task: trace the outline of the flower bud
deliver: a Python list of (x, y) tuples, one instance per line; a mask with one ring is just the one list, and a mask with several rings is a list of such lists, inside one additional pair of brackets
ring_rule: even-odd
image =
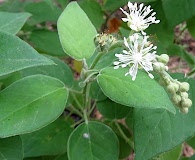
[(188, 108), (180, 108), (180, 112), (185, 114), (188, 113)]
[(186, 92), (181, 92), (180, 94), (182, 98), (183, 99), (187, 99), (188, 97), (188, 93)]
[(167, 64), (169, 60), (169, 56), (166, 54), (161, 54), (161, 55), (157, 57), (158, 61), (164, 63), (162, 64)]
[(180, 87), (180, 91), (183, 92), (185, 92), (189, 90), (189, 83), (185, 82), (182, 82), (179, 87)]
[(179, 87), (179, 85), (175, 83), (171, 83), (166, 87), (168, 92), (174, 94), (178, 91)]
[(156, 62), (155, 64), (154, 62), (153, 68), (156, 72), (160, 72), (164, 70), (165, 70), (165, 65), (164, 64), (160, 62)]
[(187, 99), (182, 100), (182, 103), (181, 104), (183, 108), (188, 108), (192, 106), (192, 101), (191, 100), (187, 98)]
[(181, 96), (180, 96), (176, 94), (174, 94), (171, 99), (172, 99), (173, 103), (176, 105), (178, 105), (181, 101)]

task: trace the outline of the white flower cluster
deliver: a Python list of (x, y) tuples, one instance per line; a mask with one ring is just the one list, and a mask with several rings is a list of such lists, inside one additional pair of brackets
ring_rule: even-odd
[(153, 71), (153, 64), (156, 63), (156, 54), (155, 56), (156, 51), (155, 51), (157, 47), (152, 44), (148, 41), (148, 37), (144, 31), (145, 29), (149, 27), (150, 24), (154, 23), (158, 23), (161, 21), (159, 20), (155, 20), (157, 19), (153, 16), (157, 13), (153, 12), (149, 17), (149, 15), (152, 11), (149, 6), (145, 6), (142, 4), (138, 5), (137, 3), (132, 4), (131, 2), (128, 2), (128, 6), (130, 13), (128, 13), (121, 8), (122, 12), (128, 17), (122, 19), (125, 23), (126, 21), (131, 30), (137, 32), (132, 35), (131, 35), (127, 38), (128, 39), (124, 38), (124, 44), (127, 49), (128, 50), (123, 50), (123, 54), (115, 54), (115, 55), (118, 59), (119, 60), (114, 62), (115, 67), (113, 68), (117, 69), (120, 67), (124, 68), (125, 67), (130, 66), (129, 70), (125, 75), (129, 74), (132, 78), (133, 82), (136, 78), (136, 77), (138, 69), (144, 69), (148, 74), (150, 78), (154, 78), (154, 76), (148, 71)]

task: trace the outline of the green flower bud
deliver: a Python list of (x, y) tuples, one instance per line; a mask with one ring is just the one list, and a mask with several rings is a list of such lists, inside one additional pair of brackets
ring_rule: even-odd
[(188, 108), (192, 106), (192, 101), (191, 100), (187, 98), (187, 99), (182, 100), (181, 104), (183, 108)]
[(179, 85), (175, 83), (171, 83), (166, 87), (168, 92), (174, 94), (178, 91), (179, 87)]
[(162, 64), (167, 64), (169, 60), (169, 56), (167, 54), (163, 54), (157, 57), (158, 61), (164, 63)]
[(181, 96), (180, 96), (176, 94), (174, 94), (171, 99), (172, 99), (173, 103), (176, 105), (178, 105), (181, 101)]
[(183, 99), (187, 99), (188, 97), (188, 93), (186, 92), (181, 92), (180, 94), (182, 98)]
[(173, 85), (176, 93), (179, 89), (179, 85), (177, 83), (173, 83)]
[(153, 67), (154, 71), (159, 72), (163, 72), (161, 71), (165, 70), (165, 65), (163, 63), (159, 62), (158, 62), (154, 64)]
[(169, 93), (175, 94), (176, 92), (175, 91), (175, 87), (174, 89), (173, 83), (170, 83), (166, 88)]
[(180, 108), (180, 112), (185, 114), (188, 113), (188, 108)]
[(185, 92), (189, 90), (189, 83), (185, 82), (182, 82), (180, 85), (180, 90), (181, 92)]

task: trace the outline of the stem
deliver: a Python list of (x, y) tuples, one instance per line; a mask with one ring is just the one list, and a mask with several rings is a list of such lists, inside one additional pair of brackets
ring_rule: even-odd
[(96, 106), (96, 101), (95, 101), (92, 106), (88, 113), (88, 116), (90, 116), (90, 115)]
[(93, 69), (101, 57), (102, 57), (103, 53), (104, 52), (99, 52), (92, 64), (90, 68), (91, 69)]
[(114, 122), (119, 132), (125, 141), (130, 145), (133, 150), (134, 148), (134, 144), (132, 140), (125, 135), (125, 134), (118, 123), (119, 122), (114, 121), (116, 122)]
[(77, 99), (75, 95), (71, 93), (73, 98), (80, 109), (82, 110), (83, 107), (82, 106), (78, 100)]
[(85, 123), (88, 124), (88, 121), (87, 112), (85, 108), (83, 111)]
[(83, 117), (82, 119), (81, 119), (72, 125), (70, 126), (73, 128), (77, 125), (84, 121)]
[(85, 99), (84, 98), (85, 102), (84, 105), (85, 109), (83, 110), (84, 120), (85, 118), (85, 123), (88, 124), (88, 116), (87, 111), (89, 104), (90, 106), (91, 99), (89, 97), (90, 85), (91, 84), (87, 83), (84, 89)]
[(69, 109), (70, 109), (71, 112), (76, 114), (80, 116), (81, 117), (83, 117), (82, 113), (72, 105), (71, 105)]

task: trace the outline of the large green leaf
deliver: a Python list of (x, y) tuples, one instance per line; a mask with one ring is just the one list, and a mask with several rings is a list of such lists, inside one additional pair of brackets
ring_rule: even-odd
[[(136, 160), (146, 160), (160, 153), (167, 151), (180, 144), (195, 133), (195, 126), (193, 122), (195, 121), (195, 101), (194, 97), (195, 89), (195, 82), (193, 79), (189, 79), (187, 83), (190, 83), (190, 91), (189, 95), (193, 102), (193, 106), (189, 109), (189, 113), (188, 114), (184, 114), (180, 113), (177, 109), (177, 113), (174, 115), (167, 111), (162, 109), (151, 110), (147, 109), (141, 109), (135, 108), (134, 111), (134, 138), (135, 144)], [(143, 144), (144, 141), (144, 146)]]
[(101, 114), (107, 118), (112, 119), (121, 119), (125, 117), (129, 114), (130, 111), (131, 113), (131, 108), (122, 105), (114, 102), (108, 99), (106, 99), (106, 100), (98, 102), (97, 105), (97, 107)]
[(131, 76), (125, 76), (125, 73), (129, 70), (126, 68), (121, 68), (117, 69), (111, 68), (106, 68), (102, 70), (98, 76), (98, 82), (101, 88), (105, 95), (109, 97), (112, 100), (118, 103), (131, 107), (141, 108), (154, 109), (159, 108), (163, 108), (173, 113), (175, 113), (175, 108), (173, 105), (164, 89), (154, 80), (148, 77), (146, 73), (139, 71), (137, 77), (135, 81), (132, 81), (132, 80)]
[[(113, 0), (104, 0), (104, 4), (103, 9), (107, 11), (113, 11), (118, 9), (124, 5), (128, 3), (129, 0), (117, 0), (119, 1)], [(131, 2), (151, 2), (156, 1), (158, 0), (131, 0)]]
[(188, 30), (194, 39), (195, 37), (195, 16), (194, 16), (187, 21), (187, 26)]
[(26, 21), (30, 16), (31, 14), (23, 12), (24, 13), (12, 13), (4, 12), (0, 12), (0, 20), (1, 18), (0, 25), (0, 30), (6, 32), (13, 34), (16, 34), (22, 27)]
[(93, 160), (91, 159), (98, 160), (118, 160), (119, 152), (119, 143), (117, 138), (113, 131), (107, 126), (101, 123), (97, 122), (87, 122), (89, 123), (84, 123), (78, 126), (72, 133), (68, 141), (68, 154), (69, 160)]
[(44, 30), (34, 30), (30, 36), (30, 40), (35, 48), (39, 51), (50, 55), (57, 56), (66, 56), (66, 54), (64, 52), (60, 43), (58, 33), (54, 31)]
[(193, 137), (188, 140), (187, 141), (187, 142), (191, 147), (195, 149), (195, 134)]
[(66, 152), (67, 150), (67, 142), (70, 135), (73, 129), (73, 128), (70, 127), (70, 123), (61, 118), (59, 118), (54, 122), (44, 128), (32, 133), (23, 135), (21, 136), (23, 144), (24, 152), (24, 157), (32, 157), (44, 155), (53, 155), (62, 154)]
[(22, 141), (20, 137), (18, 136), (14, 136), (16, 137), (4, 138), (0, 139), (0, 160), (19, 160), (23, 159), (23, 154)]
[[(159, 50), (161, 47), (161, 50), (164, 49), (163, 46), (166, 47), (173, 43), (174, 39), (174, 33), (173, 29), (169, 26), (165, 16), (165, 13), (163, 11), (162, 1), (158, 0), (158, 1), (151, 3), (151, 7), (157, 14), (155, 15), (158, 20), (159, 18), (160, 22), (161, 23), (155, 24), (150, 25), (146, 31), (148, 35), (152, 35), (151, 38), (156, 45), (157, 43), (158, 48), (157, 49), (157, 54), (159, 54)], [(157, 40), (161, 42), (159, 44), (157, 41)], [(161, 53), (163, 52), (161, 51), (160, 51)]]
[(41, 128), (47, 125), (55, 120), (64, 110), (68, 95), (68, 92), (64, 86), (62, 82), (57, 79), (51, 77), (40, 75), (35, 75), (26, 77), (17, 81), (5, 89), (0, 93), (0, 133), (0, 137), (5, 137), (32, 132)]
[(0, 46), (0, 76), (8, 74), (13, 72), (18, 71), (22, 69), (35, 66), (46, 65), (50, 65), (54, 64), (52, 61), (43, 56), (39, 54), (29, 45), (28, 44), (17, 37), (8, 33), (0, 32), (1, 45)]
[(66, 53), (72, 57), (78, 60), (82, 60), (84, 58), (90, 58), (93, 53), (95, 49), (94, 40), (94, 38), (97, 33), (94, 27), (85, 13), (79, 6), (76, 2), (71, 2), (65, 9), (61, 15), (58, 20), (57, 27), (58, 25), (58, 31), (61, 43), (63, 48), (65, 52)]
[(34, 2), (27, 4), (25, 7), (25, 11), (31, 13), (32, 15), (33, 16), (29, 19), (28, 23), (31, 25), (35, 25), (35, 24), (47, 21), (57, 22), (57, 20), (60, 15), (61, 11), (57, 6), (52, 6), (54, 7), (49, 6), (46, 2), (41, 2), (35, 3)]
[(79, 1), (79, 4), (81, 8), (82, 8), (89, 18), (93, 24), (97, 29), (101, 29), (101, 27), (104, 22), (105, 21), (103, 17), (104, 15), (102, 9), (100, 5), (100, 3), (99, 3), (95, 0), (90, 0), (92, 1), (86, 0), (81, 0), (83, 1)]
[(173, 27), (178, 24), (194, 16), (195, 15), (195, 11), (194, 7), (195, 5), (195, 1), (193, 0), (175, 0), (163, 0), (162, 2), (165, 15), (168, 22), (171, 27)]
[(73, 82), (74, 82), (73, 78), (73, 74), (69, 66), (65, 63), (59, 59), (55, 57), (50, 56), (46, 56), (53, 61), (56, 65), (44, 66), (40, 66), (28, 68), (21, 71), (20, 72), (22, 77), (31, 75), (40, 74), (47, 75), (58, 79), (64, 83), (67, 88), (72, 88), (73, 86)]

